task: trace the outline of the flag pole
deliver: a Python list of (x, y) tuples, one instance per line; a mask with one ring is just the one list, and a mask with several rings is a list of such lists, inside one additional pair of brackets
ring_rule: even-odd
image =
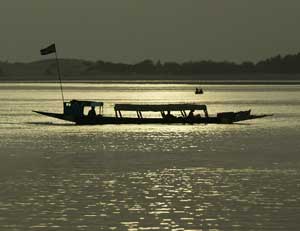
[(60, 86), (62, 98), (63, 103), (64, 105), (64, 97), (62, 84), (61, 77), (60, 68), (57, 52), (55, 48), (55, 53), (57, 68), (58, 75), (60, 83)]

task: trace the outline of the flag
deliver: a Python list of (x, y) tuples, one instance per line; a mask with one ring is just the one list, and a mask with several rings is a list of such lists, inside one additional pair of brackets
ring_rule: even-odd
[(56, 49), (55, 44), (51, 44), (51, 45), (45, 48), (40, 50), (40, 54), (43, 55), (47, 55), (53, 53), (57, 52), (56, 51)]

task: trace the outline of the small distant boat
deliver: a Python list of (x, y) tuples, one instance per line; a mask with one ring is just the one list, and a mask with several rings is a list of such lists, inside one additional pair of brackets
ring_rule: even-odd
[(196, 88), (195, 93), (196, 94), (203, 94), (204, 92), (202, 88)]

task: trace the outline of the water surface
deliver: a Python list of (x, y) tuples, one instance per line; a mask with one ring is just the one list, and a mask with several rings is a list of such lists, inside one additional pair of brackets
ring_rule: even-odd
[(0, 83), (0, 230), (188, 230), (300, 230), (300, 223), (298, 217), (300, 213), (300, 156), (300, 85), (203, 85), (204, 95), (194, 95), (195, 84), (164, 84), (68, 83), (64, 85), (66, 99), (76, 99), (99, 100), (105, 103), (104, 114), (113, 115), (113, 103), (170, 103), (193, 102), (206, 103), (211, 115), (221, 111), (235, 111), (252, 109), (253, 113), (274, 113), (274, 116), (233, 125), (112, 125), (80, 126), (35, 114), (31, 110), (58, 112), (62, 111), (59, 87), (56, 83)]

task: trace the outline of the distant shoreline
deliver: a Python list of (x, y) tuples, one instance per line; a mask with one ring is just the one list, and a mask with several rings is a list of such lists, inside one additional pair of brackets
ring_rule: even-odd
[[(110, 80), (124, 81), (131, 80), (159, 80), (164, 80), (168, 81), (179, 80), (188, 81), (192, 80), (199, 81), (232, 81), (276, 81), (280, 80), (287, 81), (293, 80), (300, 81), (300, 53), (296, 54), (283, 56), (279, 55), (262, 60), (255, 63), (247, 61), (241, 63), (237, 63), (228, 61), (214, 61), (210, 60), (194, 61), (188, 61), (180, 63), (172, 62), (164, 62), (147, 59), (134, 64), (109, 62), (100, 60), (96, 61), (92, 61), (77, 59), (59, 59), (59, 67), (63, 80), (95, 81)], [(0, 81), (34, 81), (45, 80), (49, 81), (56, 80), (57, 76), (57, 63), (55, 59), (47, 59), (28, 63), (20, 63), (0, 62)]]
[[(300, 85), (300, 80), (287, 80), (289, 81), (273, 80), (270, 81), (266, 80), (211, 80), (66, 80), (62, 83), (75, 83), (106, 84), (161, 84), (179, 84), (202, 85)], [(18, 84), (18, 83), (22, 84), (23, 83), (27, 84), (38, 83), (58, 83), (58, 81), (52, 80), (41, 80), (37, 81), (31, 80), (0, 80), (0, 84), (6, 84), (13, 83)]]

